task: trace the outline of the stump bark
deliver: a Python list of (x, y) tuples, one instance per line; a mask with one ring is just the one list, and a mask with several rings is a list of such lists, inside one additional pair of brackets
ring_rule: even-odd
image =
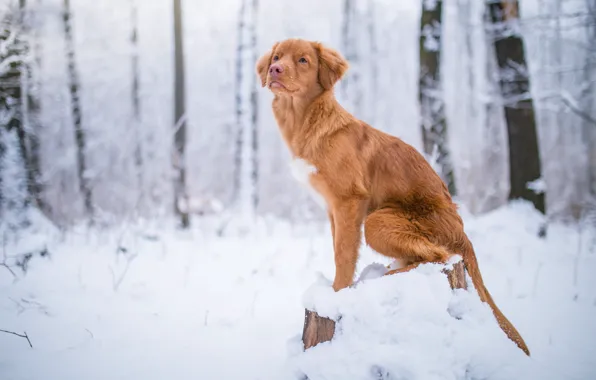
[[(320, 343), (330, 341), (334, 335), (336, 322), (329, 318), (320, 316), (314, 311), (306, 309), (302, 338), (304, 350), (315, 346)], [(452, 289), (467, 289), (467, 285), (465, 275), (465, 269), (463, 261), (454, 264), (452, 270), (445, 269), (443, 272), (446, 274), (450, 285)], [(387, 274), (393, 274), (388, 272)]]

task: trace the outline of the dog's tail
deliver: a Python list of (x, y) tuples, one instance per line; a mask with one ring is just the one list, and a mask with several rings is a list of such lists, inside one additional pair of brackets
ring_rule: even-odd
[(465, 244), (463, 251), (463, 260), (467, 271), (472, 280), (473, 284), (476, 289), (481, 300), (489, 304), (498, 323), (501, 328), (510, 339), (523, 351), (530, 357), (530, 353), (528, 347), (519, 333), (513, 325), (498, 308), (484, 284), (479, 268), (476, 256), (472, 245), (468, 238), (464, 237)]

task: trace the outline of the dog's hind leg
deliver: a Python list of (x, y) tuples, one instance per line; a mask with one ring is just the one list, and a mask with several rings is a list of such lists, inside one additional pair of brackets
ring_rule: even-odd
[(374, 250), (383, 255), (400, 260), (407, 267), (396, 270), (396, 272), (402, 272), (406, 269), (413, 269), (412, 265), (428, 262), (445, 263), (452, 255), (446, 248), (435, 244), (425, 237), (418, 226), (411, 222), (403, 213), (396, 209), (392, 208), (385, 208), (374, 211), (366, 218), (364, 231), (366, 243)]

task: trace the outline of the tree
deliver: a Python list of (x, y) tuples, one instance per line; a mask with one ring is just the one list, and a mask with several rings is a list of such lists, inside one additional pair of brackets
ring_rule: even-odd
[(138, 200), (142, 203), (144, 199), (143, 159), (141, 138), (142, 134), (140, 112), (139, 77), (139, 57), (138, 34), (138, 14), (136, 0), (131, 0), (131, 19), (132, 27), (130, 39), (132, 54), (132, 91), (131, 96), (133, 112), (134, 126), (136, 130), (136, 136), (134, 152), (134, 161), (140, 195)]
[[(32, 185), (29, 176), (23, 180), (19, 178), (14, 178), (15, 170), (9, 175), (9, 167), (16, 169), (17, 177), (22, 173), (26, 173), (30, 165), (30, 159), (26, 127), (26, 65), (28, 51), (24, 24), (23, 9), (24, 3), (20, 2), (18, 9), (12, 9), (3, 16), (0, 32), (0, 119), (6, 132), (5, 137), (0, 142), (0, 164), (5, 175), (4, 185), (10, 184), (13, 190), (12, 195), (1, 196), (9, 209), (15, 211), (20, 220), (19, 224), (27, 223), (24, 210), (31, 204)], [(16, 148), (17, 156), (17, 162), (7, 163), (4, 156), (10, 147)]]
[(42, 181), (40, 149), (41, 117), (41, 102), (39, 96), (39, 89), (41, 82), (35, 72), (41, 68), (41, 47), (38, 34), (39, 20), (36, 16), (27, 6), (26, 0), (20, 0), (21, 23), (25, 35), (24, 46), (25, 54), (34, 59), (25, 61), (23, 65), (24, 74), (22, 83), (23, 101), (23, 121), (25, 125), (25, 144), (27, 161), (25, 163), (25, 168), (27, 175), (27, 185), (29, 196), (39, 209), (43, 211), (50, 212), (49, 207), (44, 201), (42, 197), (43, 187)]
[(256, 29), (259, 4), (257, 0), (241, 0), (239, 9), (237, 29), (235, 105), (236, 127), (236, 133), (234, 157), (234, 183), (232, 203), (246, 216), (250, 217), (255, 216), (259, 201), (258, 193), (259, 171), (259, 165), (258, 156), (259, 152), (258, 113), (258, 88), (257, 77), (251, 73), (259, 54), (257, 47), (257, 34)]
[(64, 0), (63, 5), (63, 19), (68, 73), (67, 74), (69, 91), (71, 103), (71, 111), (75, 137), (75, 141), (77, 156), (77, 171), (79, 183), (79, 189), (83, 197), (85, 213), (91, 218), (93, 215), (92, 191), (88, 175), (86, 172), (87, 168), (86, 157), (86, 133), (83, 124), (82, 111), (80, 99), (80, 86), (76, 64), (74, 42), (72, 27), (72, 17), (70, 5), (70, 0)]
[[(258, 116), (258, 84), (256, 75), (251, 75), (252, 80), (251, 85), (250, 99), (251, 111), (251, 130), (252, 150), (251, 154), (252, 158), (251, 163), (251, 184), (250, 188), (251, 192), (251, 200), (253, 213), (256, 213), (259, 201), (258, 191), (259, 173), (259, 164), (258, 155), (259, 151)], [(259, 0), (252, 0), (252, 17), (250, 25), (250, 46), (252, 53), (252, 61), (256, 62), (258, 58), (257, 35), (256, 29), (259, 4)]]
[(448, 143), (447, 124), (441, 84), (440, 65), (441, 44), (442, 0), (430, 1), (423, 0), (420, 26), (419, 47), (420, 59), (419, 66), (419, 98), (424, 152), (428, 156), (434, 155), (436, 148), (437, 160), (440, 170), (440, 174), (452, 195), (456, 195), (456, 187), (453, 168), (447, 144)]
[(244, 143), (243, 133), (244, 131), (242, 120), (243, 115), (242, 104), (243, 64), (244, 45), (243, 40), (245, 25), (244, 19), (247, 7), (247, 0), (240, 0), (240, 4), (238, 17), (237, 32), (236, 64), (235, 97), (236, 134), (234, 156), (234, 169), (232, 202), (235, 203), (239, 202), (241, 190), (242, 174), (242, 155)]
[(530, 93), (530, 84), (523, 43), (519, 30), (518, 2), (514, 0), (505, 0), (501, 1), (489, 0), (488, 7), (491, 23), (491, 29), (499, 70), (499, 82), (504, 108), (508, 134), (510, 175), (510, 188), (509, 199), (524, 199), (532, 202), (535, 208), (545, 214), (544, 190), (534, 186), (540, 186), (541, 172), (541, 166), (536, 127), (536, 121), (533, 102)]
[(361, 72), (360, 66), (361, 61), (358, 49), (358, 39), (360, 22), (358, 12), (356, 8), (355, 0), (344, 0), (342, 26), (342, 50), (346, 59), (350, 65), (350, 69), (344, 77), (339, 86), (344, 102), (349, 104), (348, 108), (358, 117), (362, 117), (362, 104), (363, 94)]
[(584, 105), (584, 111), (580, 112), (583, 120), (583, 135), (588, 151), (588, 171), (589, 191), (592, 198), (596, 203), (596, 76), (595, 72), (596, 60), (596, 6), (592, 0), (586, 0), (586, 6), (588, 13), (588, 18), (586, 28), (586, 40), (589, 44), (586, 50), (586, 56), (583, 70), (584, 74), (584, 90), (582, 94), (582, 98)]
[(368, 0), (367, 5), (367, 12), (366, 17), (369, 51), (370, 78), (369, 101), (368, 105), (369, 111), (368, 119), (370, 124), (375, 125), (376, 123), (376, 111), (377, 97), (379, 93), (379, 80), (378, 49), (376, 33), (376, 23), (375, 4), (374, 0)]
[(180, 223), (183, 228), (188, 228), (190, 224), (189, 215), (188, 198), (186, 188), (185, 150), (186, 140), (185, 87), (185, 75), (182, 27), (182, 19), (181, 0), (174, 0), (174, 48), (175, 74), (174, 93), (175, 97), (174, 118), (174, 154), (173, 167), (175, 175), (174, 184), (174, 212), (180, 219)]

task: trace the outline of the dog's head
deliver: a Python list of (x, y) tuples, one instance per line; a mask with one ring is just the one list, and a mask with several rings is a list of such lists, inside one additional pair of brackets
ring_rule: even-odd
[(288, 39), (274, 44), (271, 50), (262, 56), (256, 64), (256, 71), (260, 78), (262, 87), (266, 86), (273, 92), (280, 95), (303, 96), (331, 89), (342, 77), (348, 69), (348, 62), (336, 51), (322, 45), (321, 43), (299, 39)]

